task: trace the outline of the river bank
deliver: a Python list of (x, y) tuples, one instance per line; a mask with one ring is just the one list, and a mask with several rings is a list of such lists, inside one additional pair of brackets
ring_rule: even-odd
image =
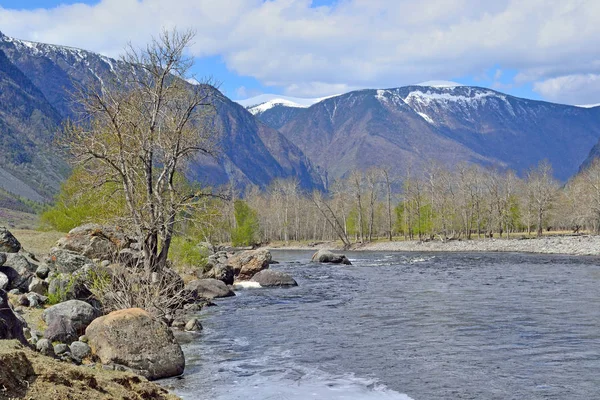
[[(425, 242), (417, 241), (382, 241), (353, 245), (351, 251), (379, 251), (402, 252), (514, 252), (548, 254), (583, 255), (600, 255), (600, 236), (588, 235), (580, 235), (576, 236), (547, 236), (540, 238), (483, 239), (463, 240), (455, 240), (444, 242), (437, 240)], [(269, 249), (288, 250), (316, 250), (324, 248), (332, 250), (344, 250), (340, 242), (325, 242), (312, 245), (294, 245), (268, 246)]]

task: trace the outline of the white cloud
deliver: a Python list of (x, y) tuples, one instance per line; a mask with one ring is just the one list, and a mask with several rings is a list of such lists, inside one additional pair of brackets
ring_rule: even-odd
[(548, 100), (564, 102), (572, 104), (594, 104), (600, 102), (600, 74), (579, 74), (577, 75), (571, 75), (548, 79), (534, 84), (534, 90)]
[[(372, 87), (388, 87), (434, 79), (450, 79), (461, 76), (476, 75), (497, 64), (504, 70), (519, 70), (515, 83), (545, 82), (554, 78), (576, 74), (600, 73), (600, 47), (595, 43), (600, 35), (600, 2), (576, 0), (501, 0), (483, 2), (479, 0), (341, 0), (332, 6), (312, 8), (310, 0), (104, 0), (93, 6), (69, 5), (47, 10), (23, 11), (0, 9), (0, 25), (6, 34), (22, 38), (82, 47), (115, 56), (129, 40), (138, 45), (143, 44), (162, 27), (194, 28), (198, 32), (192, 51), (197, 56), (221, 55), (230, 69), (242, 75), (251, 76), (268, 85), (282, 86), (288, 95), (317, 96), (339, 92), (343, 88)], [(557, 102), (571, 97), (556, 94)]]

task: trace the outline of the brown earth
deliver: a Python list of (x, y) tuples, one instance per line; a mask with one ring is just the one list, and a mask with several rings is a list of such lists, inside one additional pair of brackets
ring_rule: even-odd
[(14, 340), (0, 340), (0, 400), (17, 399), (55, 400), (62, 399), (80, 400), (97, 399), (121, 399), (134, 400), (141, 399), (174, 400), (179, 398), (169, 393), (166, 389), (148, 381), (144, 378), (130, 373), (106, 370), (96, 366), (77, 366), (47, 357), (26, 348)]

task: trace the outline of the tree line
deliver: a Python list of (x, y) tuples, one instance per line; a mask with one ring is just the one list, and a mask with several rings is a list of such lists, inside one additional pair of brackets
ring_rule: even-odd
[[(544, 231), (557, 230), (600, 232), (600, 162), (596, 161), (588, 168), (563, 185), (553, 178), (551, 165), (544, 160), (520, 177), (516, 173), (464, 163), (450, 168), (433, 163), (422, 172), (403, 171), (399, 173), (388, 168), (373, 168), (364, 172), (354, 171), (345, 178), (333, 183), (326, 194), (320, 192), (306, 193), (301, 191), (297, 180), (275, 180), (265, 191), (252, 188), (243, 199), (256, 214), (255, 242), (285, 241), (321, 241), (338, 239), (348, 246), (353, 242), (368, 242), (378, 239), (445, 240), (490, 237), (508, 237), (512, 234), (542, 235)], [(235, 214), (230, 218), (235, 223)]]

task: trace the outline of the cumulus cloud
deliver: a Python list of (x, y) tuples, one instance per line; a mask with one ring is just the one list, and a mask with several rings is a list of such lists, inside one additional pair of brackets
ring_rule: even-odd
[[(127, 41), (142, 45), (162, 27), (194, 28), (198, 33), (192, 51), (196, 57), (221, 55), (229, 69), (241, 75), (254, 77), (266, 85), (281, 86), (288, 95), (320, 96), (358, 87), (388, 87), (434, 79), (448, 79), (468, 75), (475, 76), (497, 64), (503, 69), (519, 70), (515, 84), (537, 83), (539, 87), (550, 80), (577, 74), (600, 73), (600, 47), (595, 44), (600, 34), (600, 2), (587, 0), (500, 0), (483, 2), (479, 0), (340, 0), (330, 6), (313, 7), (311, 0), (231, 0), (219, 2), (212, 0), (103, 0), (92, 6), (79, 4), (29, 11), (0, 9), (0, 25), (7, 34), (26, 39), (83, 47), (113, 56), (120, 53)], [(558, 93), (553, 100), (580, 99)]]
[(600, 102), (600, 74), (577, 74), (548, 79), (534, 84), (534, 90), (548, 100), (564, 102), (572, 104), (586, 105), (587, 104), (596, 104)]

